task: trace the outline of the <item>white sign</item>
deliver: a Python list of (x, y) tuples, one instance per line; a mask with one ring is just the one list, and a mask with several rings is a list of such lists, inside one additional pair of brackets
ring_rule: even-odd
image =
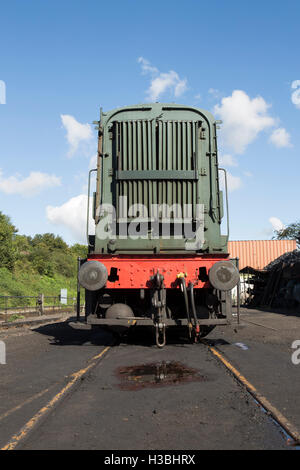
[(67, 304), (67, 289), (61, 289), (60, 298), (60, 303), (63, 304)]

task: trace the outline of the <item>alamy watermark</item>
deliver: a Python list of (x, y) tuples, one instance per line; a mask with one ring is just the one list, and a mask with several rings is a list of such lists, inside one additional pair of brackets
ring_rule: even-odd
[(291, 357), (292, 363), (295, 365), (299, 365), (300, 363), (300, 340), (296, 340), (291, 344), (292, 349), (295, 349)]
[(99, 221), (96, 227), (96, 234), (99, 239), (103, 240), (108, 239), (114, 241), (117, 237), (122, 240), (129, 239), (133, 240), (142, 239), (170, 239), (185, 240), (185, 249), (190, 250), (201, 249), (204, 243), (204, 204), (198, 204), (194, 205), (190, 204), (175, 204), (171, 205), (165, 204), (151, 204), (149, 207), (142, 204), (134, 204), (128, 207), (128, 200), (127, 196), (120, 196), (118, 202), (118, 211), (112, 204), (103, 204), (98, 208), (97, 213)]
[(0, 104), (6, 104), (6, 85), (4, 81), (2, 80), (0, 80)]
[(6, 346), (4, 342), (2, 341), (0, 341), (0, 365), (5, 365), (6, 363)]

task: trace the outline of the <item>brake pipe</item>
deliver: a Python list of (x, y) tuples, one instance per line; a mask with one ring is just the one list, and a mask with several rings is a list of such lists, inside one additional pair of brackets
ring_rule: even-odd
[(185, 278), (184, 277), (180, 277), (178, 278), (181, 286), (181, 291), (183, 292), (185, 305), (186, 313), (188, 321), (189, 331), (189, 335), (191, 338), (191, 332), (192, 326), (190, 314), (189, 304), (187, 291)]
[(194, 286), (192, 282), (189, 283), (190, 299), (191, 307), (194, 319), (194, 326), (196, 334), (196, 338), (199, 336), (200, 332), (200, 327), (196, 311), (194, 293)]

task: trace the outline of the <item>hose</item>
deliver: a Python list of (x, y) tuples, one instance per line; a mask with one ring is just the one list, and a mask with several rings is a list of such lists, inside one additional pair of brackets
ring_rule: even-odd
[(184, 297), (185, 307), (186, 311), (186, 315), (188, 320), (189, 332), (190, 337), (191, 335), (191, 330), (192, 326), (189, 307), (188, 297), (185, 279), (182, 276), (179, 280)]
[(199, 326), (198, 319), (196, 311), (194, 293), (194, 287), (193, 283), (190, 282), (189, 285), (190, 297), (190, 301), (193, 315), (194, 321), (194, 325), (196, 333), (197, 334), (199, 334), (200, 331)]

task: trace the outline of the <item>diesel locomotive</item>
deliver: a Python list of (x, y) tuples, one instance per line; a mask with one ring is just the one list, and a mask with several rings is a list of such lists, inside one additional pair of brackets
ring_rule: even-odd
[[(98, 133), (98, 147), (97, 168), (89, 171), (87, 228), (88, 244), (88, 258), (81, 261), (78, 273), (79, 284), (85, 288), (85, 311), (87, 324), (122, 328), (135, 325), (152, 326), (157, 346), (162, 348), (166, 343), (166, 329), (172, 327), (185, 328), (190, 340), (195, 341), (208, 334), (216, 325), (226, 325), (232, 323), (231, 291), (239, 282), (239, 273), (234, 263), (230, 260), (227, 248), (228, 236), (228, 208), (226, 174), (218, 165), (217, 134), (218, 123), (209, 112), (194, 107), (172, 104), (153, 103), (128, 106), (107, 112), (100, 111), (100, 120), (95, 122)], [(227, 235), (221, 235), (221, 223), (223, 216), (223, 192), (220, 188), (220, 170), (224, 172), (227, 225)], [(89, 235), (89, 200), (93, 201), (93, 217), (95, 221), (95, 235)], [(90, 198), (90, 180), (92, 172), (96, 172), (96, 189)]]

